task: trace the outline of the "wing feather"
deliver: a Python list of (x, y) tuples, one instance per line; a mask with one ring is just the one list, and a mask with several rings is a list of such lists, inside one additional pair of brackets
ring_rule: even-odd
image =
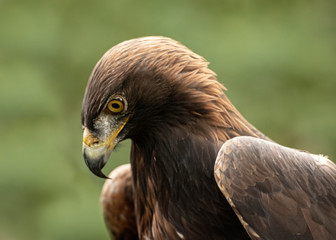
[(284, 147), (275, 143), (251, 137), (238, 137), (225, 142), (218, 154), (215, 166), (215, 176), (217, 184), (252, 239), (288, 239), (336, 239), (336, 165), (324, 157)]
[(129, 240), (138, 238), (134, 208), (133, 190), (132, 183), (132, 177), (131, 168), (130, 164), (125, 164), (116, 168), (109, 174), (109, 178), (105, 182), (101, 194), (101, 203), (103, 211), (103, 214), (106, 226), (110, 234), (111, 238), (116, 240), (120, 239)]

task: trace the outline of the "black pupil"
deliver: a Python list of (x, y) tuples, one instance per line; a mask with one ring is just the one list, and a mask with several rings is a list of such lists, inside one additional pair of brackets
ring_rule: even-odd
[(113, 108), (117, 109), (121, 107), (120, 104), (116, 103), (113, 103), (112, 106)]

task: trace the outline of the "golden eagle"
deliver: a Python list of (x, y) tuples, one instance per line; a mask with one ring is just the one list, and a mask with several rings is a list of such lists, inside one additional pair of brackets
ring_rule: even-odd
[(176, 41), (165, 37), (144, 37), (123, 42), (113, 47), (99, 60), (88, 81), (82, 105), (83, 153), (86, 164), (96, 176), (106, 177), (101, 171), (115, 146), (124, 139), (132, 139), (130, 163), (115, 170), (105, 184), (102, 195), (102, 201), (106, 223), (111, 233), (117, 239), (276, 239), (336, 239), (336, 166), (325, 157), (281, 146), (273, 142), (244, 119), (223, 92), (225, 88), (217, 81), (215, 73), (208, 68), (208, 64), (204, 59)]

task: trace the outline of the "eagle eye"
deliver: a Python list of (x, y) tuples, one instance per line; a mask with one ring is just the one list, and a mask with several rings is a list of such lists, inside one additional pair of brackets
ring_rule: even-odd
[(107, 105), (107, 109), (111, 112), (114, 113), (119, 113), (123, 111), (124, 111), (125, 107), (124, 99), (122, 97), (118, 96), (119, 97), (116, 97), (109, 101)]

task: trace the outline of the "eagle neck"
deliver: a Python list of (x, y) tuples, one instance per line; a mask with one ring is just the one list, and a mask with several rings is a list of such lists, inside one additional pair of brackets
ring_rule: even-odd
[[(144, 233), (152, 237), (152, 229), (160, 229), (160, 224), (168, 225), (177, 232), (185, 232), (187, 239), (205, 239), (212, 235), (214, 238), (224, 233), (218, 233), (217, 224), (221, 222), (227, 223), (227, 229), (223, 228), (224, 231), (233, 233), (231, 228), (236, 225), (240, 226), (239, 222), (232, 210), (219, 190), (214, 179), (213, 169), (218, 151), (223, 142), (207, 138), (202, 135), (197, 135), (192, 132), (176, 128), (169, 128), (174, 130), (167, 135), (160, 134), (161, 138), (146, 139), (146, 145), (133, 141), (132, 146), (131, 161), (135, 191), (135, 206), (139, 233)], [(207, 219), (206, 223), (204, 227), (204, 218)], [(189, 228), (189, 232), (184, 230)], [(197, 197), (195, 200), (195, 193)]]

